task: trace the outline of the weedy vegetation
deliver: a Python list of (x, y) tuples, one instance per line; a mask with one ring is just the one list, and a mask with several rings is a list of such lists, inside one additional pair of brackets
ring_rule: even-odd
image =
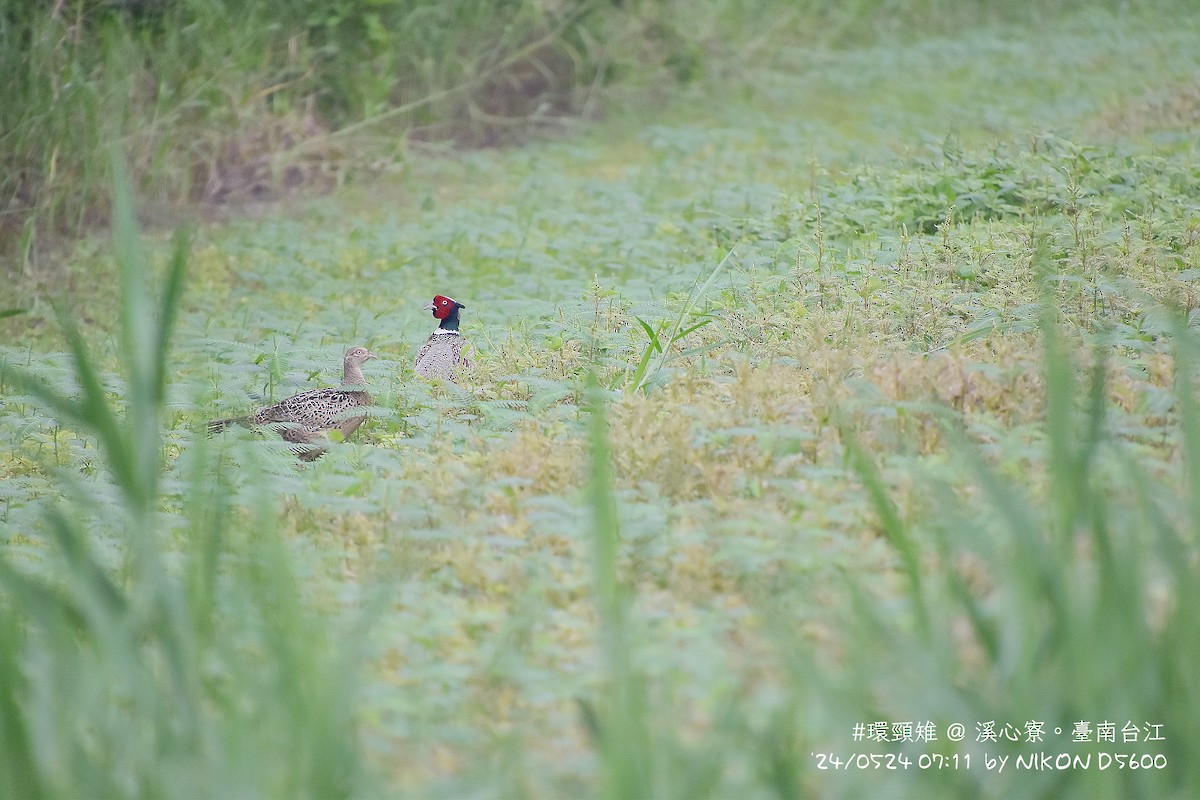
[[(1105, 10), (1061, 4), (1038, 24), (965, 3), (917, 37), (921, 14), (949, 7), (932, 2), (842, 5), (707, 3), (685, 20), (674, 3), (548, 5), (538, 31), (570, 21), (593, 76), (612, 115), (552, 141), (395, 160), (402, 172), (172, 238), (137, 232), (135, 205), (159, 201), (136, 137), (74, 169), (113, 212), (112, 245), (86, 236), (62, 256), (14, 259), (27, 273), (0, 311), (0, 795), (267, 795), (464, 797), (1197, 797), (1200, 780), (1192, 743), (1200, 692), (1193, 651), (1200, 636), (1200, 410), (1196, 396), (1200, 348), (1200, 175), (1197, 145), (1200, 15), (1160, 3)], [(344, 92), (310, 90), (335, 131), (389, 113), (464, 80), (458, 72), (405, 93), (356, 81), (364, 63), (380, 81), (403, 73), (381, 53), (401, 4), (325, 4), (306, 30), (361, 53), (327, 53), (330, 75), (302, 70), (310, 38), (295, 41), (297, 82), (346, 80)], [(317, 462), (299, 465), (282, 442), (237, 428), (209, 439), (204, 422), (338, 379), (341, 352), (351, 342), (371, 347), (371, 418)], [(459, 298), (478, 362), (454, 385), (413, 380), (411, 357), (434, 323), (420, 307), (437, 292)], [(195, 36), (168, 23), (187, 4), (126, 4), (142, 28), (103, 23), (110, 36)], [(667, 108), (638, 106), (658, 90), (638, 83), (649, 40), (676, 72)], [(854, 741), (854, 725), (879, 722), (937, 725), (935, 741)], [(1018, 770), (1015, 759), (1042, 752), (1092, 758), (1090, 769)], [(724, 40), (704, 28), (753, 8), (776, 12), (773, 24), (733, 26)], [(599, 19), (637, 21), (642, 37), (584, 35)], [(1148, 769), (1098, 769), (1101, 753), (1151, 757)], [(860, 753), (908, 758), (907, 769), (858, 768)], [(513, 31), (495, 60), (539, 40)], [(1077, 721), (1092, 723), (1091, 742), (1071, 741)], [(1098, 724), (1115, 724), (1115, 742), (1096, 741)], [(1044, 741), (1027, 741), (1028, 721), (1044, 723)], [(445, 108), (427, 123), (455, 127)]]

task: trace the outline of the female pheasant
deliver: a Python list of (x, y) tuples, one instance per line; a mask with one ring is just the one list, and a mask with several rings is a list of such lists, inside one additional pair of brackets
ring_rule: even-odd
[(211, 421), (207, 426), (210, 433), (220, 431), (232, 424), (238, 424), (249, 427), (268, 426), (279, 433), (283, 439), (296, 445), (293, 449), (304, 461), (311, 461), (323, 454), (326, 449), (321, 443), (329, 432), (337, 429), (344, 440), (364, 422), (365, 414), (354, 414), (355, 410), (372, 402), (366, 387), (366, 381), (361, 368), (365, 361), (377, 356), (364, 347), (356, 346), (347, 350), (344, 357), (342, 386), (335, 388), (326, 388), (302, 392), (249, 416)]
[(451, 381), (460, 367), (469, 367), (471, 363), (462, 355), (466, 340), (459, 332), (459, 311), (466, 306), (444, 295), (438, 295), (422, 310), (431, 310), (435, 319), (441, 320), (439, 326), (416, 353), (415, 370), (418, 375), (428, 379), (438, 378)]

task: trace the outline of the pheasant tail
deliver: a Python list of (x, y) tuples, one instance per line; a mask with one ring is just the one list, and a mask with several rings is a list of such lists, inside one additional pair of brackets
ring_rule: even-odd
[(214, 420), (207, 423), (207, 432), (210, 434), (218, 433), (235, 424), (243, 424), (243, 418), (227, 418), (225, 419)]

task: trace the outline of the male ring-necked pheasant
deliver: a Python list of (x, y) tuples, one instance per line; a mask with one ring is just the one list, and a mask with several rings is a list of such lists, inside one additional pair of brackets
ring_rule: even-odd
[(430, 379), (437, 378), (451, 381), (460, 367), (470, 367), (469, 361), (462, 354), (467, 341), (459, 332), (460, 317), (458, 312), (466, 306), (444, 295), (438, 295), (422, 310), (431, 310), (435, 319), (440, 321), (439, 326), (417, 352), (415, 363), (415, 372), (422, 377)]
[(208, 432), (217, 432), (234, 423), (248, 427), (269, 426), (294, 445), (293, 450), (305, 461), (314, 460), (325, 452), (324, 442), (328, 433), (337, 429), (344, 440), (365, 421), (365, 414), (355, 414), (354, 410), (372, 403), (361, 367), (366, 360), (377, 357), (365, 347), (357, 346), (347, 350), (344, 357), (342, 386), (313, 390), (300, 393), (248, 416), (216, 420), (208, 424)]

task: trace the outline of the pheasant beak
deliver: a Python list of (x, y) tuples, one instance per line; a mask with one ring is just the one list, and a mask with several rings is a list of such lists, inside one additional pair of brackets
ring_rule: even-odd
[(431, 311), (435, 310), (435, 304), (431, 301), (421, 308), (423, 310), (427, 310)]
[(378, 358), (377, 354), (373, 353), (374, 352), (367, 351), (364, 360), (368, 360)]

